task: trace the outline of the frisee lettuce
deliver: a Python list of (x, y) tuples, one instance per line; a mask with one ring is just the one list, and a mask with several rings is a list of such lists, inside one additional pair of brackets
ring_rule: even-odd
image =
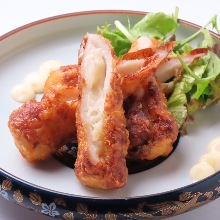
[(112, 45), (117, 56), (120, 57), (126, 53), (127, 53), (131, 46), (132, 42), (126, 37), (125, 36), (121, 31), (122, 30), (117, 29), (111, 30), (111, 24), (106, 24), (101, 27), (97, 27), (97, 33), (100, 34), (106, 38), (109, 39)]
[(184, 68), (181, 81), (176, 84), (173, 92), (168, 100), (168, 108), (172, 113), (176, 119), (178, 124), (179, 128), (186, 127), (185, 124), (187, 121), (187, 117), (191, 117), (193, 113), (200, 109), (203, 109), (220, 99), (220, 60), (217, 55), (210, 51), (208, 53), (205, 57), (199, 59), (189, 66), (186, 65), (177, 51), (189, 52), (193, 47), (188, 44), (198, 36), (198, 35), (203, 34), (204, 38), (203, 42), (201, 43), (201, 47), (210, 48), (215, 44), (214, 40), (210, 33), (206, 28), (207, 26), (211, 24), (218, 30), (217, 25), (217, 16), (215, 15), (206, 25), (194, 34), (186, 39), (180, 40), (174, 50), (178, 57)]
[[(177, 41), (177, 45), (175, 46), (174, 51), (175, 52), (179, 51), (184, 45), (188, 43), (193, 41), (195, 39), (202, 33), (204, 33), (203, 31), (211, 24), (214, 26), (212, 27), (216, 27), (217, 25), (217, 15), (214, 15), (206, 25), (197, 31), (197, 32), (185, 39), (180, 39), (182, 40)], [(218, 29), (219, 28), (215, 29), (218, 30)]]
[(137, 23), (132, 27), (128, 18), (128, 24), (126, 28), (121, 22), (116, 20), (115, 23), (116, 28), (111, 31), (111, 24), (106, 24), (101, 27), (97, 27), (97, 33), (102, 35), (106, 38), (110, 40), (113, 47), (117, 56), (120, 57), (126, 53), (127, 53), (131, 46), (134, 40), (141, 36), (147, 36), (150, 38), (155, 38), (159, 40), (166, 40), (167, 34), (173, 31), (174, 32), (178, 25), (176, 17), (161, 12), (157, 13), (148, 13)]
[[(183, 71), (182, 75), (182, 79), (176, 84), (173, 92), (168, 100), (168, 108), (175, 118), (178, 124), (180, 129), (186, 121), (187, 117), (191, 116), (197, 110), (206, 108), (208, 106), (219, 99), (220, 99), (220, 60), (217, 55), (210, 51), (206, 56), (196, 61), (187, 68)], [(189, 72), (188, 68), (191, 70)]]

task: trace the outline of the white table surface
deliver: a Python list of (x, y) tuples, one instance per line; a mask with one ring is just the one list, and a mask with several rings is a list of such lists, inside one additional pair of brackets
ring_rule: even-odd
[[(108, 0), (82, 0), (78, 1), (70, 0), (39, 0), (35, 1), (25, 0), (0, 0), (1, 4), (0, 9), (0, 35), (2, 35), (13, 29), (33, 21), (52, 16), (62, 14), (73, 12), (90, 10), (113, 9), (133, 10), (140, 11), (147, 11), (156, 12), (161, 11), (169, 13), (174, 12), (176, 6), (180, 7), (179, 18), (187, 20), (200, 25), (204, 25), (215, 14), (219, 14), (218, 22), (220, 27), (220, 1), (214, 0), (203, 1), (191, 0), (165, 0)], [(14, 204), (0, 197), (0, 220), (48, 220), (53, 218), (36, 213)], [(197, 209), (178, 216), (167, 218), (167, 220), (187, 220), (185, 219), (194, 220), (217, 220), (220, 216), (220, 199), (217, 199), (209, 204)]]

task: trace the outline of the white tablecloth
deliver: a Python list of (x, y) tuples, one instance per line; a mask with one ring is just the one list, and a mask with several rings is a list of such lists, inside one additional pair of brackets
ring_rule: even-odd
[[(157, 12), (160, 11), (170, 13), (174, 12), (176, 6), (180, 7), (179, 18), (187, 20), (200, 25), (204, 25), (215, 14), (219, 14), (220, 10), (220, 2), (216, 0), (201, 1), (193, 0), (174, 0), (117, 0), (83, 0), (79, 1), (69, 0), (39, 0), (35, 1), (25, 0), (1, 0), (0, 11), (0, 36), (11, 30), (18, 27), (33, 21), (52, 16), (71, 12), (92, 10), (111, 9), (116, 9)], [(48, 220), (52, 218), (31, 211), (16, 205), (0, 197), (0, 220)], [(197, 209), (175, 217), (168, 218), (168, 220), (184, 220), (188, 219), (193, 220), (217, 220), (220, 216), (220, 199), (217, 199), (209, 204)], [(217, 22), (220, 24), (220, 14)]]

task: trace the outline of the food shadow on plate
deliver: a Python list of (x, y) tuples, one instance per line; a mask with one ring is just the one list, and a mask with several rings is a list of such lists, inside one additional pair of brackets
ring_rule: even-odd
[(46, 173), (50, 173), (57, 172), (59, 170), (63, 170), (65, 168), (62, 164), (57, 162), (57, 160), (56, 160), (52, 157), (48, 158), (48, 159), (44, 161), (40, 161), (35, 163), (30, 163), (32, 164), (29, 163), (28, 165), (33, 167), (34, 169), (39, 170), (42, 172)]
[[(161, 156), (153, 160), (145, 160), (131, 159), (127, 159), (126, 161), (129, 175), (130, 175), (144, 171), (152, 168), (158, 165), (167, 159), (176, 149), (177, 148), (180, 137), (180, 134), (179, 134), (176, 141), (175, 141), (173, 145), (173, 149), (168, 156), (164, 157)], [(71, 168), (74, 169), (74, 164), (76, 160), (77, 156), (78, 145), (76, 141), (67, 144), (61, 147), (58, 151), (58, 152), (53, 155), (55, 159), (56, 159), (60, 162), (66, 166)]]

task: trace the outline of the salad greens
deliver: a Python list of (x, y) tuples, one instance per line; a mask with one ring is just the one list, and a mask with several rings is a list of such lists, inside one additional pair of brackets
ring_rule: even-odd
[(167, 34), (176, 29), (178, 25), (176, 17), (165, 14), (165, 13), (160, 12), (158, 13), (149, 13), (142, 19), (131, 28), (130, 22), (128, 18), (128, 27), (125, 27), (121, 22), (116, 20), (115, 23), (116, 28), (113, 30), (111, 30), (111, 24), (107, 24), (101, 27), (97, 27), (97, 33), (101, 34), (106, 38), (110, 40), (113, 47), (117, 56), (120, 57), (126, 53), (127, 53), (131, 46), (134, 40), (141, 36), (147, 36), (150, 38), (155, 38), (159, 40), (165, 40)]
[[(177, 39), (172, 55), (177, 57), (183, 66), (183, 70), (181, 74), (181, 79), (176, 83), (172, 93), (168, 98), (167, 106), (170, 111), (174, 116), (180, 129), (183, 128), (188, 119), (196, 110), (203, 109), (220, 99), (220, 60), (218, 56), (210, 50), (208, 51), (207, 55), (197, 60), (188, 66), (182, 59), (181, 54), (185, 54), (195, 49), (190, 43), (200, 35), (203, 35), (203, 41), (198, 43), (197, 49), (198, 47), (206, 48), (211, 48), (215, 43), (214, 39), (207, 28), (210, 25), (220, 34), (217, 23), (217, 15), (214, 15), (207, 24), (195, 33), (185, 39)], [(132, 27), (128, 18), (128, 26), (126, 27), (119, 21), (115, 21), (115, 29), (112, 29), (112, 24), (107, 24), (101, 27), (97, 27), (97, 32), (110, 40), (116, 54), (119, 58), (127, 53), (135, 39), (141, 36), (146, 36), (150, 38), (155, 38), (162, 41), (164, 44), (172, 38), (171, 36), (176, 33), (176, 29), (178, 28), (178, 7), (173, 15), (168, 15), (162, 12), (156, 13), (148, 13), (138, 22)]]
[[(182, 127), (186, 121), (187, 117), (192, 115), (197, 110), (205, 108), (216, 101), (220, 98), (220, 81), (219, 83), (220, 75), (220, 60), (216, 54), (210, 51), (208, 53), (205, 57), (199, 59), (192, 64), (188, 66), (184, 63), (178, 51), (176, 53), (184, 69), (182, 75), (182, 79), (176, 84), (173, 92), (168, 99), (168, 107), (176, 119), (179, 127)], [(201, 29), (199, 32), (204, 34), (204, 39), (202, 43), (202, 47), (212, 47), (214, 43), (214, 40), (211, 35), (210, 32), (205, 29)]]
[[(213, 27), (216, 27), (217, 23), (217, 15), (214, 15), (208, 23), (198, 31), (194, 34), (193, 35), (188, 37), (189, 38), (179, 40), (177, 43), (177, 44), (174, 49), (174, 53), (175, 52), (179, 50), (186, 44), (190, 42), (200, 35), (200, 33), (204, 32), (204, 31), (208, 25), (213, 24)], [(211, 36), (212, 35), (210, 35), (209, 40)]]
[(168, 107), (169, 109), (177, 120), (178, 126), (181, 127), (184, 123), (188, 116), (192, 115), (196, 110), (203, 109), (214, 102), (220, 98), (220, 84), (219, 80), (220, 72), (220, 61), (216, 54), (210, 51), (205, 57), (201, 58), (193, 63), (190, 67), (186, 67), (184, 63), (183, 65), (185, 69), (182, 74), (182, 79), (176, 84), (173, 92), (168, 99)]

